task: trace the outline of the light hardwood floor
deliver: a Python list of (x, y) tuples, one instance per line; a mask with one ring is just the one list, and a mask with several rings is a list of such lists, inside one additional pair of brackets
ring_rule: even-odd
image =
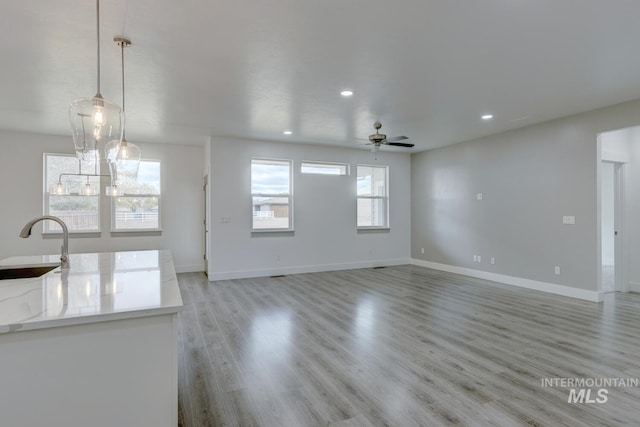
[(181, 426), (430, 426), (449, 425), (502, 426), (575, 426), (640, 425), (640, 388), (609, 388), (607, 403), (569, 404), (567, 388), (542, 387), (541, 380), (548, 377), (584, 378), (640, 378), (640, 294), (610, 294), (599, 304), (525, 290), (414, 266), (378, 268), (253, 279), (209, 282), (203, 274), (179, 274), (179, 280), (186, 309), (179, 315), (179, 410)]

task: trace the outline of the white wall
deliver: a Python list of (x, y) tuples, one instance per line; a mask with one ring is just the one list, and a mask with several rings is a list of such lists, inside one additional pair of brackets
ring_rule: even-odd
[[(150, 249), (172, 249), (177, 271), (203, 271), (203, 229), (202, 224), (203, 200), (202, 183), (204, 146), (140, 143), (132, 140), (140, 146), (143, 158), (162, 160), (162, 233), (142, 233), (130, 236), (125, 233), (110, 234), (109, 203), (103, 203), (101, 214), (102, 233), (98, 236), (92, 235), (88, 237), (72, 236), (69, 244), (71, 252), (78, 253)], [(0, 258), (18, 255), (59, 253), (61, 241), (57, 238), (42, 238), (40, 223), (35, 228), (30, 239), (20, 239), (18, 233), (28, 220), (43, 214), (43, 152), (73, 154), (73, 144), (70, 137), (0, 131), (0, 145), (3, 151), (0, 157), (0, 199), (2, 203), (0, 218)]]
[[(519, 278), (596, 293), (598, 287), (599, 251), (597, 190), (599, 155), (597, 137), (599, 133), (635, 125), (640, 122), (640, 100), (619, 105), (414, 155), (412, 161), (412, 256), (416, 259)], [(561, 224), (563, 215), (576, 215), (576, 225), (570, 226)], [(482, 263), (472, 262), (472, 254), (482, 254)], [(561, 276), (553, 274), (556, 265), (561, 267)], [(490, 256), (497, 257), (495, 266), (488, 263)], [(478, 202), (475, 195), (484, 192), (484, 199)], [(638, 190), (638, 179), (632, 185)]]
[[(403, 153), (381, 152), (376, 162), (368, 150), (223, 138), (212, 138), (210, 167), (211, 187), (211, 257), (209, 261), (209, 276), (211, 280), (351, 268), (404, 263), (409, 262), (410, 234), (410, 155)], [(252, 157), (294, 159), (294, 233), (251, 233), (252, 209), (250, 190), (250, 166)], [(386, 232), (356, 232), (356, 182), (355, 167), (357, 163), (388, 165), (390, 178), (390, 230)], [(300, 175), (299, 170), (301, 160), (310, 160), (351, 163), (351, 176)], [(229, 217), (229, 223), (221, 223), (221, 217)]]

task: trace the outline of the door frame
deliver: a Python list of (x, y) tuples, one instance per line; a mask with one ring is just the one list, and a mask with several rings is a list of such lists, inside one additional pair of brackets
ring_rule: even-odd
[(614, 227), (617, 234), (614, 239), (615, 279), (615, 291), (620, 292), (629, 292), (625, 278), (625, 253), (624, 249), (625, 229), (625, 219), (624, 215), (625, 209), (625, 176), (624, 172), (625, 164), (621, 162), (612, 162), (614, 165)]
[(599, 160), (597, 170), (597, 243), (598, 254), (597, 279), (598, 292), (603, 292), (602, 281), (602, 198), (601, 190), (602, 180), (602, 163), (609, 163), (614, 165), (614, 228), (617, 233), (614, 240), (614, 257), (615, 261), (614, 272), (615, 279), (614, 288), (614, 292), (627, 292), (629, 291), (626, 279), (625, 264), (626, 256), (624, 240), (625, 234), (625, 218), (624, 214), (625, 208), (625, 185), (624, 162), (604, 159), (599, 156)]

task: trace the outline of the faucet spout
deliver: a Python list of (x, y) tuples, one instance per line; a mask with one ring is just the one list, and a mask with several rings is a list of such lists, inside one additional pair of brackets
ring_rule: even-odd
[(22, 238), (28, 238), (31, 234), (32, 229), (35, 224), (41, 221), (46, 220), (50, 220), (56, 222), (61, 226), (63, 233), (63, 244), (61, 248), (61, 267), (67, 270), (70, 266), (69, 260), (68, 241), (68, 228), (63, 220), (58, 217), (49, 215), (45, 215), (31, 220), (24, 226), (19, 235)]

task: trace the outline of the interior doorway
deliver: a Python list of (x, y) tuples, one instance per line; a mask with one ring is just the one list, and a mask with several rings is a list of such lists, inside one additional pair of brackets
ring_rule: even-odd
[(601, 286), (602, 293), (622, 291), (623, 284), (622, 277), (622, 249), (621, 245), (622, 225), (621, 215), (622, 209), (622, 173), (623, 163), (603, 161), (601, 165), (600, 183), (601, 199), (601, 274), (602, 279)]

